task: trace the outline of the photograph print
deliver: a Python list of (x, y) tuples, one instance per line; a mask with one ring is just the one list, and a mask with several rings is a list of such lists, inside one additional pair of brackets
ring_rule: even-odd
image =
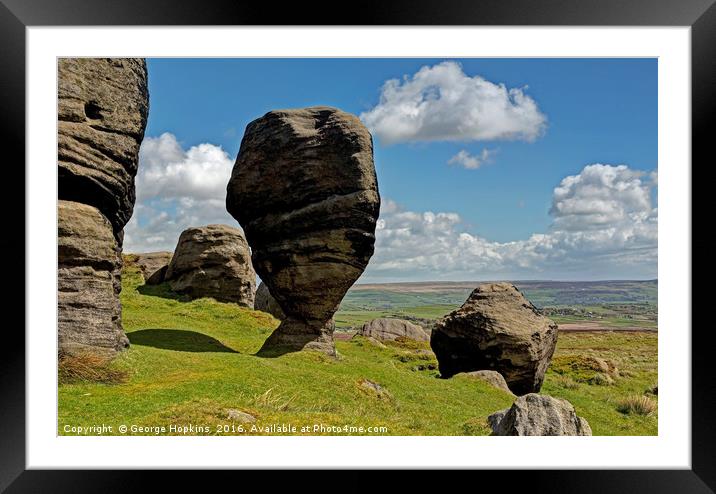
[(321, 436), (658, 436), (658, 148), (657, 117), (658, 59), (654, 58), (58, 58), (57, 63), (57, 308), (58, 436)]

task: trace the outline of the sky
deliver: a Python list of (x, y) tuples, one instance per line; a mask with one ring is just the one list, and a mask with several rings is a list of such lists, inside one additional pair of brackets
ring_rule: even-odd
[(125, 229), (125, 252), (173, 250), (182, 229), (213, 223), (240, 226), (225, 210), (226, 188), (246, 124), (274, 109), (329, 105), (358, 115), (373, 135), (375, 162), (382, 202), (376, 233), (376, 251), (360, 282), (456, 280), (571, 280), (650, 279), (657, 278), (657, 59), (148, 59), (150, 114), (140, 153), (135, 213)]

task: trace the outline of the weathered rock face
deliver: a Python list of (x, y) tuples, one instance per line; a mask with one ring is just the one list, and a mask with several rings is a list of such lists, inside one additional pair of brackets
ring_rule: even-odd
[(111, 354), (128, 346), (129, 342), (121, 327), (121, 308), (119, 300), (121, 259), (111, 224), (98, 209), (88, 205), (67, 201), (58, 201), (58, 339), (60, 354), (74, 354), (86, 351)]
[(474, 371), (465, 373), (465, 375), (481, 380), (488, 383), (497, 388), (512, 394), (512, 392), (509, 388), (505, 379), (499, 372), (487, 370), (482, 370), (480, 371)]
[(493, 431), (493, 435), (502, 436), (592, 436), (592, 431), (586, 420), (577, 416), (573, 406), (568, 401), (549, 396), (532, 393), (518, 398), (510, 408), (495, 413), (488, 417), (488, 421)]
[(159, 284), (163, 282), (169, 264), (172, 258), (172, 252), (164, 251), (143, 253), (134, 254), (136, 258), (135, 262), (141, 270), (146, 284), (153, 285)]
[(377, 318), (363, 325), (357, 334), (361, 336), (374, 338), (379, 341), (394, 340), (400, 337), (420, 341), (429, 341), (429, 336), (421, 327), (410, 322), (399, 319), (389, 318)]
[(240, 223), (252, 248), (254, 267), (286, 315), (283, 322), (264, 344), (263, 351), (278, 347), (286, 351), (310, 348), (334, 354), (331, 319), (347, 290), (363, 272), (374, 250), (375, 230), (380, 203), (370, 134), (357, 117), (328, 106), (302, 109), (273, 111), (248, 124), (227, 190), (227, 209)]
[(225, 225), (209, 225), (205, 226), (185, 229), (181, 234), (172, 258), (165, 275), (165, 280), (169, 282), (171, 289), (176, 292), (186, 294), (194, 298), (211, 297), (224, 302), (233, 302), (246, 307), (253, 307), (256, 283), (256, 275), (252, 265), (249, 247), (241, 230)]
[(256, 292), (254, 304), (254, 309), (269, 313), (277, 319), (282, 320), (286, 318), (286, 317), (278, 303), (271, 294), (266, 283), (261, 282), (258, 287)]
[(112, 223), (115, 234), (119, 234), (131, 216), (135, 200), (134, 178), (136, 174), (138, 151), (144, 135), (148, 113), (147, 71), (144, 59), (134, 58), (67, 58), (58, 60), (58, 166), (59, 198), (91, 205), (99, 209)]
[(438, 359), (440, 372), (443, 377), (450, 377), (456, 373), (480, 370), (495, 370), (501, 373), (514, 393), (519, 395), (540, 391), (545, 372), (551, 360), (557, 342), (557, 325), (537, 312), (534, 306), (511, 284), (507, 283), (480, 284), (460, 308), (447, 315), (436, 324), (431, 336), (431, 346)]
[(59, 293), (58, 314), (59, 353), (71, 353), (80, 348), (91, 351), (113, 352), (129, 345), (121, 326), (121, 306), (119, 300), (123, 227), (131, 216), (135, 199), (134, 178), (136, 174), (139, 148), (144, 135), (148, 111), (147, 72), (144, 59), (59, 59), (58, 64), (58, 209), (59, 222), (58, 233), (59, 255), (58, 278)]

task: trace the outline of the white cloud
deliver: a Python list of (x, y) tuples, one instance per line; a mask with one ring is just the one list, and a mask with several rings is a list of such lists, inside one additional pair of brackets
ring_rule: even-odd
[(165, 133), (160, 136), (145, 138), (140, 149), (139, 160), (139, 170), (137, 180), (137, 193), (139, 201), (158, 197), (167, 198), (178, 198), (185, 197), (210, 199), (224, 196), (233, 165), (233, 161), (221, 147), (206, 143), (193, 146), (185, 152), (173, 134)]
[(496, 151), (485, 148), (477, 155), (473, 155), (465, 150), (461, 150), (448, 161), (448, 164), (461, 166), (467, 169), (478, 169), (483, 165), (489, 163)]
[(237, 222), (226, 212), (225, 205), (226, 188), (234, 162), (221, 147), (206, 143), (184, 150), (172, 134), (165, 133), (158, 137), (146, 137), (140, 149), (138, 175), (136, 180), (137, 200), (133, 217), (125, 228), (124, 251), (129, 252), (140, 252), (162, 250), (173, 250), (181, 232), (188, 227), (217, 223), (238, 226)]
[(448, 61), (432, 66), (425, 66), (411, 76), (386, 81), (382, 87), (379, 104), (360, 116), (376, 137), (386, 144), (421, 141), (525, 140), (532, 141), (545, 132), (546, 118), (532, 98), (525, 94), (524, 88), (508, 88), (503, 84), (496, 84), (478, 76), (470, 77), (464, 73), (459, 63)]
[(657, 236), (658, 210), (651, 205), (650, 192), (655, 185), (654, 174), (647, 175), (624, 166), (597, 165), (586, 166), (579, 175), (567, 177), (554, 189), (552, 210), (553, 222), (547, 232), (533, 234), (527, 239), (508, 242), (493, 242), (467, 231), (457, 213), (412, 212), (403, 210), (392, 201), (386, 201), (382, 207), (376, 235), (376, 251), (361, 281), (380, 281), (418, 279), (429, 280), (433, 279), (458, 280), (540, 278), (587, 279), (592, 278), (657, 277)]
[[(642, 277), (656, 277), (658, 211), (652, 204), (652, 194), (657, 188), (657, 172), (646, 174), (626, 167), (596, 164), (585, 167), (579, 174), (564, 178), (554, 189), (551, 209), (552, 225), (546, 232), (536, 233), (525, 239), (508, 242), (491, 241), (469, 230), (456, 212), (407, 211), (389, 199), (383, 201), (376, 231), (376, 250), (361, 281), (430, 280), (526, 279), (533, 278), (572, 279)], [(174, 249), (180, 233), (187, 227), (215, 223), (239, 225), (225, 210), (225, 190), (233, 165), (228, 155), (218, 146), (203, 144), (184, 150), (171, 133), (155, 138), (147, 138), (141, 147), (135, 214), (125, 229), (125, 252), (140, 252)]]

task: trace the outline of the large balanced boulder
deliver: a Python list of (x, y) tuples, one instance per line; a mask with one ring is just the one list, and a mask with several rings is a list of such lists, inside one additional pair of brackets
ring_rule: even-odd
[(173, 256), (165, 274), (165, 280), (169, 282), (171, 288), (174, 292), (185, 294), (193, 298), (211, 297), (219, 301), (236, 303), (242, 306), (253, 308), (256, 283), (256, 275), (252, 266), (250, 250), (241, 230), (225, 225), (208, 225), (201, 227), (195, 227), (184, 230), (180, 236)]
[(450, 377), (458, 373), (479, 370), (495, 370), (502, 374), (513, 392), (518, 395), (540, 391), (545, 372), (551, 360), (557, 342), (557, 325), (549, 319), (541, 315), (531, 303), (510, 283), (490, 283), (478, 286), (461, 307), (446, 316), (437, 323), (431, 335), (431, 346), (438, 360), (440, 372), (443, 377)]
[(380, 204), (371, 135), (356, 116), (328, 107), (272, 111), (247, 126), (227, 190), (226, 208), (241, 224), (251, 247), (254, 267), (287, 317), (263, 345), (262, 352), (280, 353), (308, 348), (335, 354), (332, 317), (348, 289), (361, 275), (374, 251), (375, 231)]
[(59, 200), (58, 205), (58, 341), (60, 354), (74, 354), (86, 352), (111, 354), (128, 346), (128, 342), (121, 325), (121, 308), (119, 300), (121, 259), (111, 224), (103, 214), (95, 207), (79, 203)]
[(488, 421), (493, 431), (493, 435), (502, 436), (591, 436), (592, 432), (588, 422), (583, 418), (577, 416), (574, 408), (568, 401), (546, 395), (533, 393), (518, 397), (510, 408), (495, 413), (488, 417)]
[(135, 200), (135, 187), (134, 180), (137, 170), (139, 148), (144, 136), (148, 113), (148, 94), (146, 62), (140, 58), (60, 58), (58, 62), (58, 164), (59, 198), (91, 205), (99, 209), (110, 221), (116, 234), (120, 232), (132, 214)]
[(268, 287), (265, 283), (261, 282), (256, 291), (254, 305), (254, 309), (257, 310), (268, 313), (275, 317), (276, 319), (281, 320), (285, 319), (285, 315), (279, 304), (271, 294)]
[(134, 255), (134, 262), (140, 269), (146, 284), (151, 285), (161, 284), (164, 280), (167, 268), (172, 258), (172, 252), (166, 251), (159, 251), (157, 252), (139, 253)]
[(376, 318), (366, 323), (360, 328), (356, 334), (365, 337), (374, 338), (379, 341), (391, 341), (398, 338), (402, 338), (419, 341), (429, 341), (429, 336), (420, 326), (404, 320), (392, 318)]
[(132, 214), (135, 198), (134, 180), (137, 170), (139, 148), (144, 136), (148, 113), (147, 71), (144, 58), (60, 58), (58, 64), (58, 239), (60, 251), (58, 273), (58, 340), (60, 353), (74, 353), (78, 347), (88, 351), (105, 352), (119, 350), (129, 344), (121, 325), (121, 306), (119, 300), (123, 229)]

